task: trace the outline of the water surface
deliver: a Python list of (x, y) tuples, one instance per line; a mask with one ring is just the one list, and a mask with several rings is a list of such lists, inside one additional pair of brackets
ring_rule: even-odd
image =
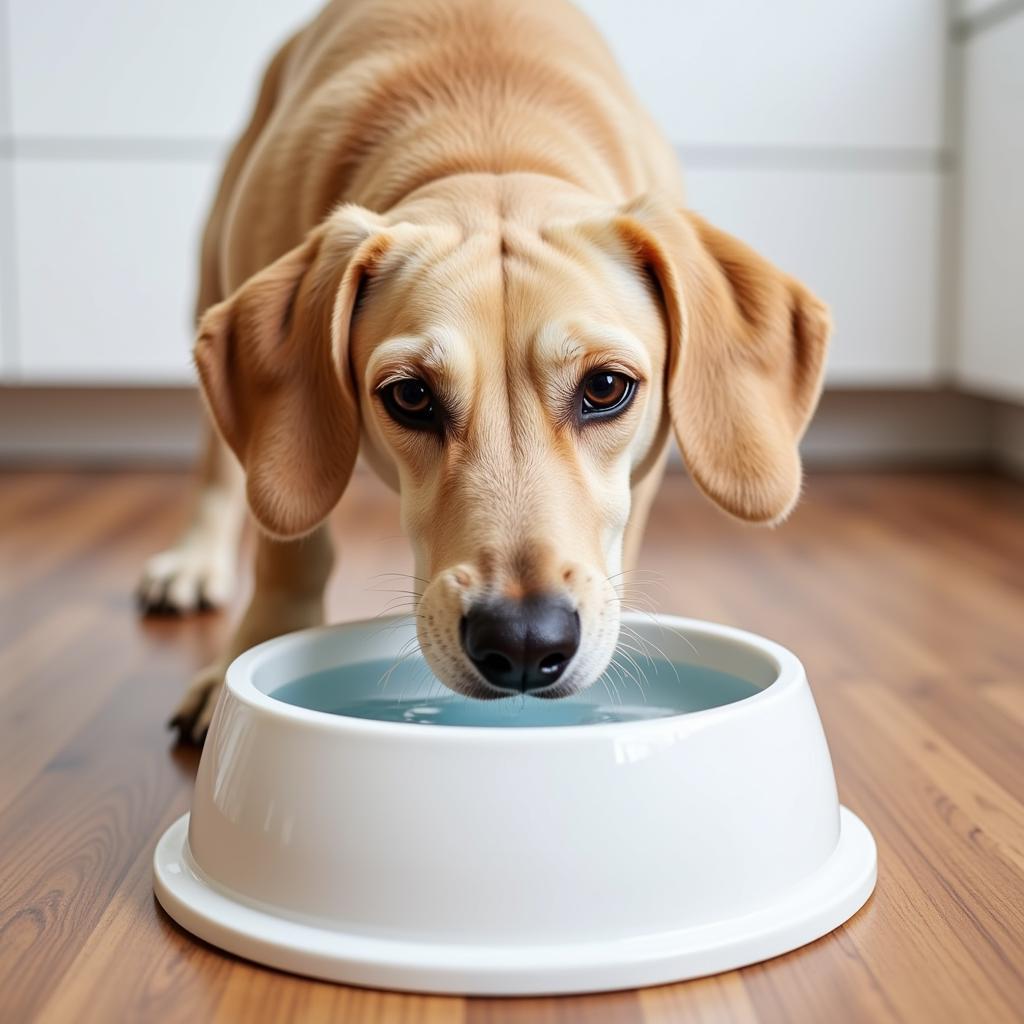
[(448, 690), (429, 671), (422, 660), (408, 660), (396, 666), (392, 660), (364, 661), (299, 677), (271, 692), (272, 697), (292, 705), (348, 717), (434, 726), (464, 726), (510, 728), (572, 726), (662, 718), (729, 704), (757, 693), (760, 687), (744, 679), (706, 667), (640, 659), (641, 679), (635, 667), (625, 662), (615, 663), (588, 691), (555, 701), (522, 695), (487, 701), (474, 700)]

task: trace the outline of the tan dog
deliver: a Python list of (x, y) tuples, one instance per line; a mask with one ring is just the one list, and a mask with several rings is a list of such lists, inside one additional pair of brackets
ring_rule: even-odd
[[(564, 0), (336, 0), (282, 48), (267, 72), (251, 123), (229, 159), (204, 238), (195, 357), (208, 405), (222, 437), (244, 469), (249, 506), (260, 527), (254, 597), (229, 651), (193, 684), (174, 721), (185, 738), (203, 737), (228, 659), (258, 641), (323, 620), (322, 596), (332, 559), (324, 521), (344, 491), (359, 451), (401, 495), (402, 517), (416, 555), (418, 640), (434, 673), (452, 689), (483, 699), (523, 691), (557, 697), (593, 684), (607, 666), (619, 639), (618, 603), (611, 579), (634, 559), (673, 429), (693, 479), (714, 502), (741, 519), (772, 524), (787, 516), (801, 489), (798, 442), (817, 401), (829, 328), (828, 312), (804, 287), (684, 208), (675, 155), (633, 97), (602, 40), (584, 17)], [(211, 438), (194, 523), (178, 547), (152, 560), (142, 585), (146, 603), (182, 608), (223, 599), (229, 588), (242, 513), (241, 476), (219, 441)]]

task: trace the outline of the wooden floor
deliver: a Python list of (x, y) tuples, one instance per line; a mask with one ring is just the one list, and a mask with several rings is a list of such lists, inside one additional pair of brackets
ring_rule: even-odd
[[(1024, 1017), (1024, 488), (990, 476), (814, 476), (798, 513), (775, 532), (740, 527), (714, 512), (679, 476), (668, 480), (656, 508), (642, 564), (665, 575), (648, 593), (658, 608), (750, 627), (790, 646), (805, 660), (829, 737), (843, 800), (873, 828), (879, 847), (881, 876), (873, 899), (845, 928), (805, 949), (761, 965), (698, 982), (602, 996), (543, 1000), (471, 1000), (401, 996), (317, 983), (256, 967), (196, 943), (161, 912), (152, 895), (150, 857), (159, 834), (188, 807), (197, 755), (173, 748), (163, 725), (189, 673), (211, 657), (226, 632), (225, 617), (139, 621), (129, 595), (142, 558), (169, 540), (182, 513), (185, 479), (175, 475), (8, 474), (0, 477), (0, 1016), (3, 1022), (344, 1020), (389, 1022), (808, 1021), (1001, 1022)], [(337, 526), (346, 539), (330, 602), (335, 617), (364, 616), (382, 609), (391, 595), (366, 589), (374, 573), (411, 568), (392, 499), (363, 475), (344, 499)]]

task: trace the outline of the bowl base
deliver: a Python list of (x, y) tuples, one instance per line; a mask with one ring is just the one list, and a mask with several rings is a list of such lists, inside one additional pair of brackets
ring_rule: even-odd
[(160, 839), (154, 855), (155, 893), (164, 910), (183, 928), (215, 946), (261, 964), (312, 977), (371, 988), (467, 995), (551, 995), (604, 991), (663, 984), (726, 971), (781, 955), (821, 937), (851, 918), (869, 898), (876, 881), (876, 846), (869, 830), (851, 811), (840, 807), (840, 840), (833, 855), (815, 874), (786, 893), (776, 904), (726, 921), (619, 941), (568, 945), (494, 947), (382, 940), (278, 917), (218, 889), (196, 871), (188, 847), (188, 814), (177, 820)]

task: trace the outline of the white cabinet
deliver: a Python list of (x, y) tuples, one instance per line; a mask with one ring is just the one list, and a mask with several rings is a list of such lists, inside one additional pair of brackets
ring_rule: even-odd
[(216, 168), (213, 163), (129, 161), (18, 161), (15, 178), (18, 213), (16, 238), (19, 275), (20, 375), (24, 380), (56, 382), (117, 383), (187, 382), (195, 379), (190, 364), (194, 283), (202, 217), (213, 187)]
[(961, 310), (958, 357), (958, 380), (974, 390), (1000, 397), (1024, 400), (1024, 149), (1024, 10), (974, 36), (965, 44), (961, 224)]
[(674, 142), (738, 146), (820, 147), (937, 147), (942, 145), (943, 78), (947, 28), (946, 5), (938, 0), (705, 0), (578, 0), (578, 4), (597, 21), (636, 89)]
[(99, 137), (113, 139), (222, 138), (239, 130), (252, 104), (262, 70), (275, 48), (321, 4), (321, 0), (58, 0), (7, 0), (10, 25), (12, 117), (14, 133), (21, 138), (76, 139)]
[(787, 272), (799, 278), (830, 305), (835, 325), (828, 366), (828, 382), (851, 386), (931, 383), (937, 376), (938, 241), (941, 177), (940, 173), (767, 171), (763, 170), (724, 171), (694, 171), (687, 175), (689, 205), (720, 227), (735, 234)]

